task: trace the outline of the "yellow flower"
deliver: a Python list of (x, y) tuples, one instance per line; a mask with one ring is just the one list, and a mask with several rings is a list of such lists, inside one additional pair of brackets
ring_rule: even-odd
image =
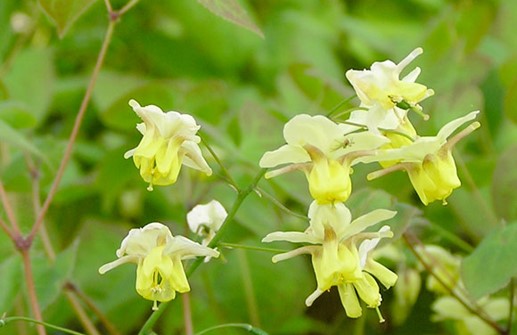
[(377, 148), (389, 140), (379, 135), (366, 132), (354, 132), (359, 128), (343, 124), (338, 124), (323, 116), (311, 116), (302, 114), (296, 116), (287, 123), (284, 128), (284, 137), (287, 144), (273, 151), (266, 152), (260, 160), (259, 165), (264, 168), (283, 167), (267, 172), (266, 179), (295, 170), (302, 170), (305, 174), (309, 183), (309, 189), (311, 196), (321, 204), (331, 203), (335, 201), (341, 202), (347, 200), (351, 192), (351, 182), (350, 178), (351, 168), (356, 158), (368, 154), (373, 149)]
[(419, 102), (434, 94), (434, 91), (421, 84), (415, 82), (420, 72), (420, 68), (416, 68), (407, 75), (401, 79), (399, 77), (404, 68), (408, 65), (419, 55), (424, 51), (420, 47), (410, 53), (407, 57), (398, 64), (396, 64), (389, 60), (373, 63), (370, 70), (351, 70), (347, 71), (346, 76), (354, 88), (361, 102), (362, 109), (352, 112), (349, 121), (367, 126), (370, 131), (377, 131), (378, 128), (391, 129), (396, 129), (405, 117), (408, 110), (412, 110), (421, 113), (422, 108), (420, 107)]
[(209, 175), (213, 172), (204, 159), (198, 144), (200, 140), (196, 133), (200, 127), (192, 116), (172, 111), (165, 113), (158, 107), (153, 105), (142, 107), (134, 99), (128, 102), (135, 112), (144, 122), (137, 124), (137, 129), (144, 136), (136, 148), (125, 153), (124, 158), (133, 157), (134, 162), (144, 180), (149, 183), (148, 190), (152, 190), (154, 185), (169, 185), (175, 183), (182, 164), (201, 171)]
[(191, 290), (183, 268), (182, 260), (200, 256), (218, 257), (219, 253), (214, 250), (198, 244), (182, 236), (173, 237), (169, 229), (161, 223), (155, 222), (138, 229), (131, 229), (128, 235), (124, 239), (116, 253), (118, 259), (99, 267), (99, 273), (103, 274), (124, 263), (137, 263), (136, 289), (139, 294), (146, 299), (154, 301), (153, 309), (157, 309), (157, 302), (165, 302), (174, 299), (177, 292), (183, 293)]
[(461, 183), (458, 177), (455, 163), (451, 150), (458, 141), (469, 134), (480, 126), (479, 122), (474, 122), (458, 134), (449, 139), (450, 135), (465, 123), (474, 119), (479, 112), (475, 111), (463, 117), (454, 120), (445, 125), (436, 136), (429, 136), (419, 137), (412, 143), (401, 148), (381, 150), (374, 156), (360, 158), (362, 162), (389, 162), (389, 167), (369, 174), (368, 179), (373, 179), (397, 170), (406, 170), (411, 182), (422, 202), (426, 205), (436, 200), (442, 200), (445, 205), (446, 199)]
[(317, 288), (306, 300), (306, 305), (310, 306), (319, 296), (333, 286), (337, 286), (343, 305), (348, 316), (354, 318), (361, 316), (362, 312), (359, 302), (359, 298), (372, 308), (378, 308), (382, 300), (375, 277), (386, 287), (393, 286), (397, 278), (396, 274), (371, 258), (370, 252), (376, 247), (381, 238), (391, 237), (392, 233), (388, 226), (384, 226), (377, 232), (364, 232), (365, 229), (381, 221), (392, 218), (397, 212), (385, 210), (375, 210), (352, 221), (348, 208), (342, 203), (337, 203), (321, 205), (314, 201), (309, 208), (310, 227), (304, 232), (276, 232), (268, 234), (262, 242), (285, 241), (310, 244), (302, 247), (273, 257), (274, 263), (302, 254), (311, 254), (313, 267), (317, 282)]

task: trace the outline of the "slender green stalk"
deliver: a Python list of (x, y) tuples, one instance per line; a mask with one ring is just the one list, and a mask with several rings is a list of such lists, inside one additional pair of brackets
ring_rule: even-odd
[(514, 317), (514, 311), (515, 301), (514, 303), (515, 297), (515, 283), (516, 279), (512, 278), (510, 282), (509, 289), (509, 312), (507, 326), (507, 332), (508, 334), (512, 334), (512, 329)]
[(256, 328), (249, 324), (241, 323), (230, 323), (226, 324), (223, 324), (208, 328), (200, 332), (195, 334), (196, 335), (201, 335), (206, 334), (214, 330), (226, 328), (241, 328), (246, 330), (251, 333), (258, 335), (267, 335), (269, 334), (260, 329)]
[(26, 317), (16, 316), (12, 316), (14, 317), (7, 317), (0, 319), (0, 328), (6, 325), (7, 323), (12, 322), (21, 321), (34, 323), (48, 328), (57, 330), (64, 333), (75, 335), (86, 335), (66, 328), (61, 327), (51, 324)]
[[(353, 99), (355, 98), (355, 95), (343, 100), (340, 102), (329, 111), (326, 116), (329, 118), (335, 113), (342, 107), (348, 103)], [(351, 109), (349, 110), (348, 110), (335, 116), (335, 118), (336, 118), (347, 113), (349, 113), (353, 110)]]
[(251, 271), (247, 258), (246, 253), (241, 250), (237, 254), (241, 270), (241, 274), (245, 296), (246, 303), (250, 320), (254, 324), (260, 326), (260, 317), (257, 305), (257, 303), (253, 286), (253, 282), (252, 278)]
[(209, 144), (205, 141), (203, 137), (201, 137), (201, 142), (203, 143), (210, 153), (221, 169), (222, 172), (224, 176), (224, 179), (237, 191), (239, 191), (239, 187), (227, 169), (219, 158), (218, 156)]
[(306, 215), (297, 213), (291, 210), (284, 205), (274, 197), (265, 191), (261, 188), (257, 187), (257, 191), (263, 196), (269, 200), (276, 206), (285, 212), (295, 217), (305, 220), (307, 220), (307, 216)]
[(271, 248), (259, 247), (255, 246), (251, 246), (239, 244), (223, 242), (221, 242), (217, 245), (220, 247), (223, 247), (235, 249), (251, 250), (258, 251), (274, 253), (283, 253), (287, 252), (287, 250)]
[(467, 253), (471, 253), (475, 249), (471, 245), (466, 242), (453, 233), (452, 233), (446, 229), (435, 223), (432, 223), (429, 227), (441, 236), (461, 249)]
[[(258, 183), (267, 171), (266, 169), (262, 169), (248, 187), (239, 191), (236, 199), (224, 222), (212, 240), (208, 245), (208, 247), (213, 248), (217, 246), (222, 237), (223, 237), (229, 226), (229, 222), (231, 222), (245, 199), (256, 187)], [(163, 302), (150, 316), (138, 333), (138, 335), (148, 335), (154, 325), (165, 310), (170, 302)], [(189, 267), (186, 274), (189, 278), (192, 274), (203, 261), (203, 258), (197, 258)]]

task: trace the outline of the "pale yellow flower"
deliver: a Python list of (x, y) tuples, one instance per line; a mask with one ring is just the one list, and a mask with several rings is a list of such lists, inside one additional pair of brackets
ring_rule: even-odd
[(309, 183), (309, 190), (313, 198), (322, 204), (337, 201), (345, 201), (349, 197), (352, 187), (350, 178), (351, 168), (356, 158), (368, 154), (373, 149), (377, 148), (388, 141), (385, 137), (367, 132), (354, 132), (359, 128), (343, 124), (338, 124), (323, 116), (313, 116), (302, 114), (294, 117), (284, 126), (284, 137), (287, 143), (276, 150), (266, 152), (260, 160), (259, 165), (264, 168), (282, 167), (268, 172), (265, 177), (269, 178), (295, 170), (302, 170), (305, 174)]
[(397, 212), (379, 209), (364, 215), (352, 221), (348, 208), (342, 203), (338, 203), (319, 205), (315, 200), (309, 209), (310, 227), (304, 232), (276, 232), (269, 234), (264, 238), (262, 242), (285, 241), (310, 244), (302, 247), (273, 257), (273, 262), (285, 260), (301, 254), (311, 254), (313, 267), (317, 282), (317, 288), (306, 300), (306, 305), (310, 306), (319, 296), (333, 286), (337, 286), (343, 305), (348, 316), (354, 318), (361, 316), (362, 312), (359, 302), (359, 298), (365, 302), (369, 308), (378, 308), (382, 300), (375, 277), (386, 287), (392, 287), (397, 280), (397, 275), (373, 259), (370, 253), (376, 246), (381, 238), (393, 236), (388, 226), (384, 226), (377, 232), (364, 232), (365, 229), (381, 221), (392, 218)]
[(424, 51), (420, 48), (417, 48), (398, 64), (396, 64), (389, 60), (373, 63), (370, 70), (350, 70), (346, 72), (346, 76), (354, 88), (361, 102), (360, 106), (362, 109), (353, 111), (348, 121), (364, 125), (371, 131), (377, 131), (378, 128), (389, 129), (396, 129), (405, 117), (408, 110), (413, 110), (421, 114), (422, 109), (419, 102), (434, 94), (433, 90), (429, 89), (425, 86), (415, 82), (420, 72), (420, 68), (417, 67), (404, 77), (400, 79), (401, 72), (419, 55)]
[(176, 182), (182, 164), (210, 175), (212, 171), (203, 157), (198, 144), (201, 140), (196, 134), (200, 127), (192, 116), (172, 111), (165, 113), (158, 107), (153, 105), (142, 107), (134, 99), (128, 102), (135, 112), (144, 122), (137, 124), (137, 129), (144, 136), (137, 147), (125, 153), (124, 158), (133, 157), (134, 162), (144, 180), (150, 184), (148, 190), (152, 190), (154, 185), (169, 185)]
[[(439, 321), (452, 320), (456, 321), (456, 328), (459, 335), (495, 335), (499, 333), (488, 325), (476, 315), (471, 312), (463, 305), (454, 298), (449, 296), (444, 296), (439, 298), (433, 303), (431, 307), (434, 313), (432, 317), (432, 321)], [(484, 297), (475, 303), (482, 309), (487, 316), (496, 322), (507, 320), (509, 315), (510, 307), (509, 302), (507, 298), (492, 298)]]
[(116, 253), (118, 259), (99, 267), (99, 273), (103, 274), (124, 263), (137, 263), (136, 289), (139, 294), (146, 299), (154, 301), (153, 309), (157, 309), (157, 302), (165, 302), (174, 299), (177, 292), (183, 293), (191, 290), (183, 268), (182, 260), (193, 258), (197, 256), (203, 256), (218, 257), (219, 253), (215, 250), (200, 245), (182, 236), (173, 236), (167, 226), (157, 222), (152, 222), (142, 228), (130, 230), (129, 234), (125, 237)]
[(442, 200), (444, 204), (454, 189), (459, 187), (461, 183), (457, 175), (457, 171), (454, 159), (452, 155), (452, 148), (458, 141), (469, 134), (480, 126), (479, 122), (474, 122), (452, 138), (448, 139), (451, 134), (464, 124), (474, 119), (479, 112), (475, 111), (463, 117), (454, 120), (443, 126), (436, 136), (429, 136), (417, 137), (413, 143), (396, 149), (379, 150), (376, 156), (362, 157), (361, 162), (389, 162), (390, 167), (368, 174), (368, 180), (373, 179), (397, 170), (406, 170), (411, 182), (422, 202), (426, 205), (436, 200)]

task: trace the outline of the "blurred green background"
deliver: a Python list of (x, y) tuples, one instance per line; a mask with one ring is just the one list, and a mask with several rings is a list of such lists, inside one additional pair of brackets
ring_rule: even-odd
[[(448, 121), (479, 108), (481, 128), (459, 144), (455, 152), (463, 187), (455, 191), (445, 207), (436, 202), (424, 209), (403, 172), (368, 183), (364, 177), (374, 166), (356, 166), (353, 176), (354, 189), (350, 204), (354, 217), (374, 208), (419, 208), (422, 216), (406, 219), (419, 222), (418, 231), (424, 241), (456, 248), (429, 227), (441, 226), (474, 246), (503, 220), (510, 222), (517, 219), (517, 71), (517, 1), (394, 0), (390, 1), (239, 0), (264, 34), (264, 38), (213, 15), (194, 0), (157, 1), (141, 0), (118, 24), (90, 103), (72, 159), (46, 221), (53, 244), (62, 253), (57, 264), (48, 264), (38, 244), (33, 251), (38, 287), (46, 321), (82, 330), (62, 293), (62, 284), (70, 278), (88, 295), (123, 334), (136, 334), (151, 312), (151, 303), (140, 298), (134, 290), (135, 267), (125, 265), (101, 277), (96, 269), (115, 258), (115, 251), (128, 230), (157, 220), (168, 225), (173, 233), (195, 238), (186, 225), (185, 215), (195, 204), (217, 198), (228, 210), (237, 195), (220, 177), (222, 172), (209, 154), (204, 154), (215, 173), (210, 178), (184, 167), (177, 184), (148, 192), (131, 160), (123, 160), (123, 153), (137, 145), (141, 137), (134, 127), (139, 120), (127, 104), (131, 97), (143, 105), (156, 104), (166, 111), (174, 110), (193, 115), (202, 126), (200, 134), (213, 147), (239, 185), (245, 188), (259, 171), (258, 162), (262, 154), (283, 144), (282, 125), (297, 113), (324, 114), (354, 93), (344, 76), (345, 70), (369, 68), (372, 62), (389, 59), (399, 63), (413, 48), (422, 47), (425, 52), (411, 65), (423, 68), (418, 81), (435, 90), (435, 95), (422, 103), (431, 120), (412, 119), (420, 134), (433, 135)], [(103, 1), (95, 1), (60, 40), (54, 25), (34, 0), (0, 0), (0, 123), (26, 140), (14, 138), (5, 130), (0, 136), (0, 177), (15, 204), (20, 223), (28, 230), (34, 219), (31, 202), (31, 183), (24, 152), (30, 151), (40, 173), (42, 195), (47, 193), (60, 160), (103, 39), (108, 20)], [(423, 289), (415, 306), (404, 312), (393, 303), (393, 290), (384, 292), (381, 309), (387, 322), (379, 325), (375, 311), (365, 309), (363, 319), (347, 320), (335, 290), (323, 295), (310, 309), (303, 304), (316, 285), (308, 256), (272, 265), (271, 253), (221, 248), (223, 259), (203, 264), (190, 280), (193, 321), (196, 331), (227, 322), (249, 322), (272, 334), (410, 334), (453, 334), (452, 324), (430, 322), (432, 294)], [(295, 212), (305, 215), (311, 200), (302, 173), (297, 173), (259, 182), (264, 195), (250, 194), (223, 241), (256, 246), (267, 233), (278, 230), (304, 230), (308, 223), (283, 211), (265, 195), (270, 195)], [(0, 235), (0, 313), (24, 314), (27, 309), (19, 256), (6, 236)], [(160, 334), (182, 334), (182, 304), (179, 296), (162, 316), (155, 330)], [(21, 329), (11, 324), (0, 332), (13, 335)], [(392, 322), (394, 314), (408, 312), (406, 321)], [(212, 334), (241, 334), (245, 331), (220, 330)], [(294, 247), (286, 243), (265, 246), (290, 249)], [(112, 6), (121, 8), (126, 1), (115, 0)], [(34, 333), (34, 327), (26, 326), (27, 335)], [(355, 99), (347, 107), (359, 104)]]

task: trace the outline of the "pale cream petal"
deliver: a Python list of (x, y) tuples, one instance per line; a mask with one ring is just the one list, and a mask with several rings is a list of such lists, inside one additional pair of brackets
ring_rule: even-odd
[(198, 145), (194, 142), (190, 141), (186, 141), (181, 144), (181, 149), (184, 153), (183, 164), (189, 167), (203, 172), (207, 175), (212, 175), (212, 170), (204, 158), (202, 154), (201, 150)]
[(272, 258), (273, 263), (275, 263), (295, 257), (299, 255), (306, 254), (311, 254), (316, 251), (318, 247), (314, 246), (303, 246), (305, 247), (298, 248), (288, 252), (275, 255)]
[(145, 256), (155, 247), (160, 244), (166, 244), (172, 239), (172, 235), (168, 227), (158, 222), (154, 222), (148, 224), (142, 228), (131, 229), (127, 236), (123, 240), (120, 247), (117, 251), (117, 256), (121, 257), (126, 254), (129, 255)]
[(305, 114), (301, 114), (296, 116), (286, 123), (284, 130), (284, 137), (287, 143), (294, 146), (304, 146), (308, 144), (317, 148), (325, 154), (328, 154), (331, 150), (335, 148), (336, 144), (344, 140), (344, 136), (351, 126), (337, 124), (326, 117), (321, 115), (312, 116)]
[(362, 232), (367, 228), (376, 224), (383, 221), (393, 218), (397, 213), (396, 211), (392, 211), (384, 209), (377, 209), (362, 216), (352, 221), (352, 222), (343, 233), (340, 237), (342, 240), (349, 238)]
[(177, 256), (183, 259), (188, 259), (193, 258), (197, 256), (206, 256), (217, 257), (219, 256), (219, 252), (213, 249), (201, 245), (182, 236), (175, 236), (166, 246), (164, 250), (164, 254)]
[(451, 121), (442, 127), (438, 133), (436, 137), (444, 141), (455, 131), (464, 124), (476, 118), (479, 113), (479, 111), (474, 111), (464, 116)]
[(273, 151), (269, 151), (264, 154), (260, 160), (259, 166), (263, 168), (269, 168), (285, 164), (291, 164), (302, 163), (311, 161), (310, 157), (306, 150), (301, 147), (297, 146), (288, 145), (284, 145), (277, 149)]
[(315, 236), (311, 234), (304, 232), (273, 232), (264, 237), (261, 241), (267, 243), (277, 241), (285, 241), (295, 243), (307, 243), (316, 244), (323, 242)]
[(114, 268), (126, 263), (138, 263), (138, 262), (140, 258), (139, 256), (125, 256), (103, 265), (98, 270), (100, 274), (103, 274), (113, 269)]
[(317, 288), (313, 293), (306, 298), (305, 303), (307, 307), (310, 307), (316, 299), (324, 293), (325, 292)]

